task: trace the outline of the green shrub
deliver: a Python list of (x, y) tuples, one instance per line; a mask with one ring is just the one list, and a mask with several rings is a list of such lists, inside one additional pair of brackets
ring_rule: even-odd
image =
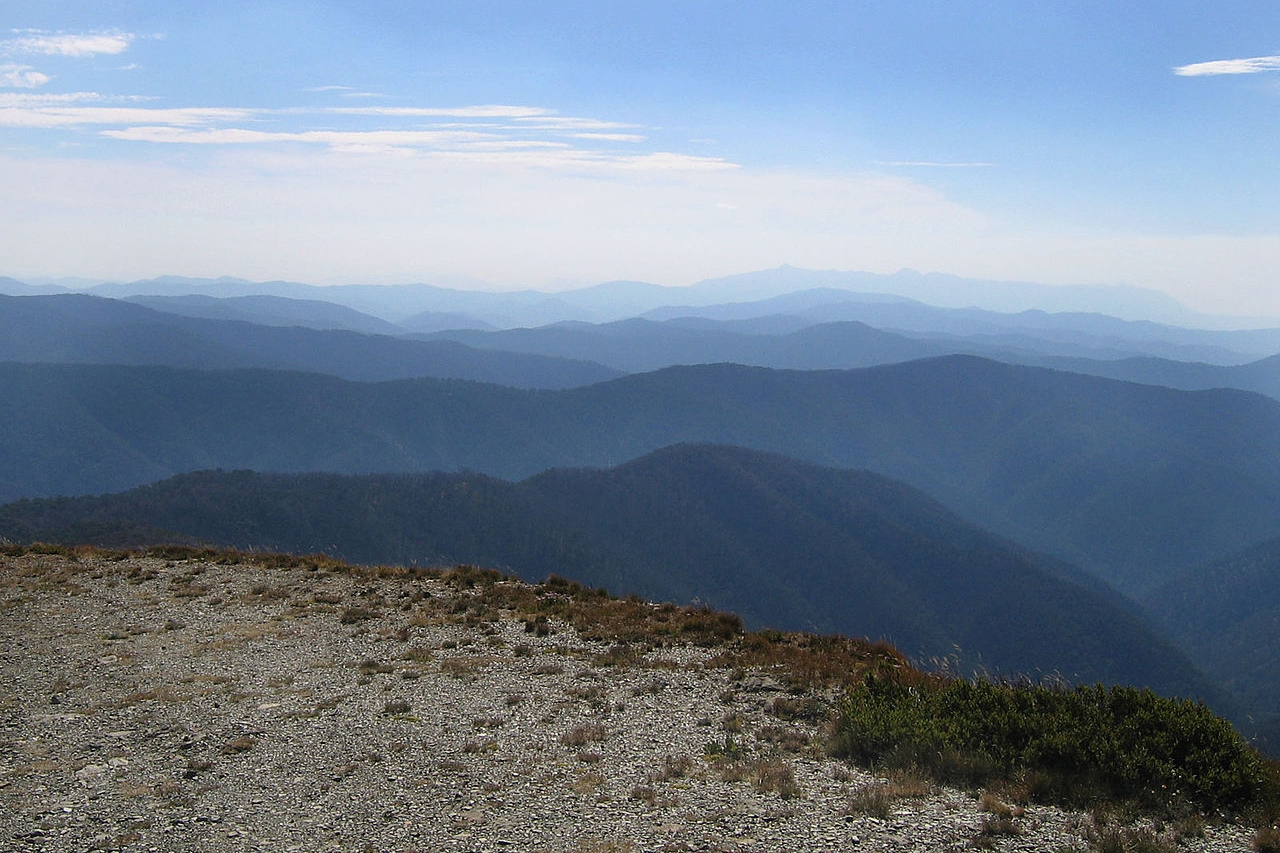
[(1068, 689), (943, 679), (907, 685), (889, 677), (871, 676), (842, 699), (831, 745), (833, 753), (864, 764), (923, 768), (948, 781), (977, 784), (1033, 778), (1039, 798), (1071, 805), (1118, 798), (1169, 811), (1192, 809), (1241, 811), (1275, 795), (1275, 772), (1226, 722), (1198, 703), (1159, 697), (1148, 689), (1097, 686)]

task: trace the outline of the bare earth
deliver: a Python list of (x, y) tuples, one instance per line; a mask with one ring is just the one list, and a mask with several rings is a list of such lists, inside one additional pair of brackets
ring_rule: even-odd
[[(981, 844), (1001, 850), (1083, 850), (1091, 818), (1033, 804), (993, 831), (993, 799), (899, 779), (891, 784), (824, 755), (822, 723), (777, 713), (777, 700), (832, 702), (832, 695), (792, 696), (769, 674), (708, 665), (715, 651), (686, 644), (641, 650), (627, 658), (610, 642), (582, 640), (567, 624), (534, 633), (519, 618), (467, 619), (466, 595), (433, 576), (383, 579), (339, 571), (178, 560), (29, 554), (0, 560), (0, 849), (18, 851), (319, 851), (684, 851), (962, 850)], [(1212, 825), (1180, 843), (1189, 851), (1249, 850), (1250, 834), (1238, 827)], [(878, 791), (886, 805), (880, 810), (860, 805)]]

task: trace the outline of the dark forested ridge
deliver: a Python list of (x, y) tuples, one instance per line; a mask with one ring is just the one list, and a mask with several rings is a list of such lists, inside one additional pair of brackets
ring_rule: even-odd
[(1213, 671), (1248, 703), (1249, 707), (1272, 709), (1274, 719), (1280, 720), (1280, 674), (1275, 663), (1280, 660), (1280, 538), (1210, 563), (1181, 572), (1142, 597), (1142, 602), (1156, 624), (1202, 666)]
[(322, 330), (300, 326), (277, 327), (245, 322), (180, 316), (127, 302), (78, 294), (0, 298), (0, 362), (154, 365), (203, 369), (265, 368), (323, 373), (362, 382), (421, 377), (452, 378), (501, 383), (517, 387), (562, 388), (588, 384), (616, 377), (619, 372), (597, 364), (530, 354), (480, 350), (450, 341), (423, 341), (337, 329)]
[(554, 470), (514, 484), (470, 473), (356, 477), (207, 472), (185, 475), (116, 496), (21, 502), (0, 509), (0, 535), (17, 540), (48, 538), (126, 545), (167, 539), (292, 552), (324, 552), (366, 563), (449, 564), (463, 561), (500, 567), (534, 580), (555, 574), (659, 600), (700, 601), (738, 612), (754, 625), (884, 637), (911, 653), (961, 657), (962, 663), (1006, 672), (1057, 673), (1070, 679), (1148, 684), (1165, 692), (1206, 697), (1222, 708), (1231, 704), (1114, 594), (1066, 566), (1027, 552), (971, 526), (915, 489), (868, 472), (828, 469), (739, 448), (683, 444), (609, 470)]
[(564, 391), (529, 391), (460, 381), (428, 380), (360, 384), (320, 375), (266, 371), (190, 371), (145, 367), (0, 364), (0, 499), (113, 492), (185, 471), (212, 468), (351, 473), (472, 470), (510, 479), (527, 477), (552, 467), (611, 466), (675, 443), (708, 442), (766, 450), (830, 466), (871, 469), (921, 488), (976, 524), (1088, 569), (1129, 590), (1149, 589), (1173, 569), (1203, 563), (1280, 533), (1280, 402), (1235, 391), (1184, 392), (958, 356), (852, 371), (792, 372), (724, 365), (680, 367)]

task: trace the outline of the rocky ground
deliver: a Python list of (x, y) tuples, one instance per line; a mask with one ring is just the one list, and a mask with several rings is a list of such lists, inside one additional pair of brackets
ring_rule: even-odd
[[(325, 566), (266, 567), (201, 557), (169, 559), (89, 553), (0, 556), (0, 850), (307, 851), (634, 851), (1037, 850), (1087, 850), (1094, 818), (1041, 806), (1018, 807), (994, 795), (935, 788), (911, 778), (881, 779), (824, 755), (822, 710), (833, 696), (790, 694), (772, 673), (718, 665), (716, 649), (684, 643), (654, 647), (587, 639), (562, 622), (531, 623), (518, 614), (469, 614), (466, 588), (426, 574), (381, 578)], [(1212, 824), (1180, 832), (1181, 850), (1249, 850), (1251, 834), (1239, 827)], [(1154, 826), (1168, 841), (1175, 829)]]

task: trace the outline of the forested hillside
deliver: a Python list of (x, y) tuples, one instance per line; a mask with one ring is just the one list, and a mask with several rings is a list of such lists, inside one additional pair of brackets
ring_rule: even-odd
[(321, 552), (364, 563), (440, 564), (471, 563), (504, 569), (536, 581), (552, 574), (657, 600), (700, 601), (741, 614), (750, 625), (884, 638), (917, 657), (950, 659), (961, 668), (1153, 686), (1165, 693), (1203, 697), (1229, 713), (1236, 708), (1171, 646), (1148, 628), (1119, 596), (1060, 563), (1018, 548), (967, 524), (917, 490), (868, 472), (832, 470), (739, 448), (684, 444), (606, 471), (554, 471), (514, 484), (470, 473), (356, 477), (207, 472), (187, 475), (113, 497), (23, 502), (0, 509), (0, 536), (20, 541), (45, 538), (123, 546), (160, 541), (203, 542), (246, 549)]
[(358, 384), (320, 375), (261, 371), (212, 372), (133, 367), (0, 364), (0, 392), (7, 408), (0, 430), (0, 499), (115, 491), (201, 468), (354, 473), (469, 469), (504, 478), (523, 478), (553, 467), (614, 465), (677, 442), (712, 442), (770, 451), (835, 467), (864, 467), (921, 488), (974, 523), (1086, 568), (1129, 591), (1147, 588), (1175, 569), (1217, 558), (1280, 533), (1280, 401), (1235, 391), (1183, 392), (960, 356), (854, 371), (792, 372), (724, 365), (680, 367), (564, 391), (526, 391), (475, 383), (434, 380)]

